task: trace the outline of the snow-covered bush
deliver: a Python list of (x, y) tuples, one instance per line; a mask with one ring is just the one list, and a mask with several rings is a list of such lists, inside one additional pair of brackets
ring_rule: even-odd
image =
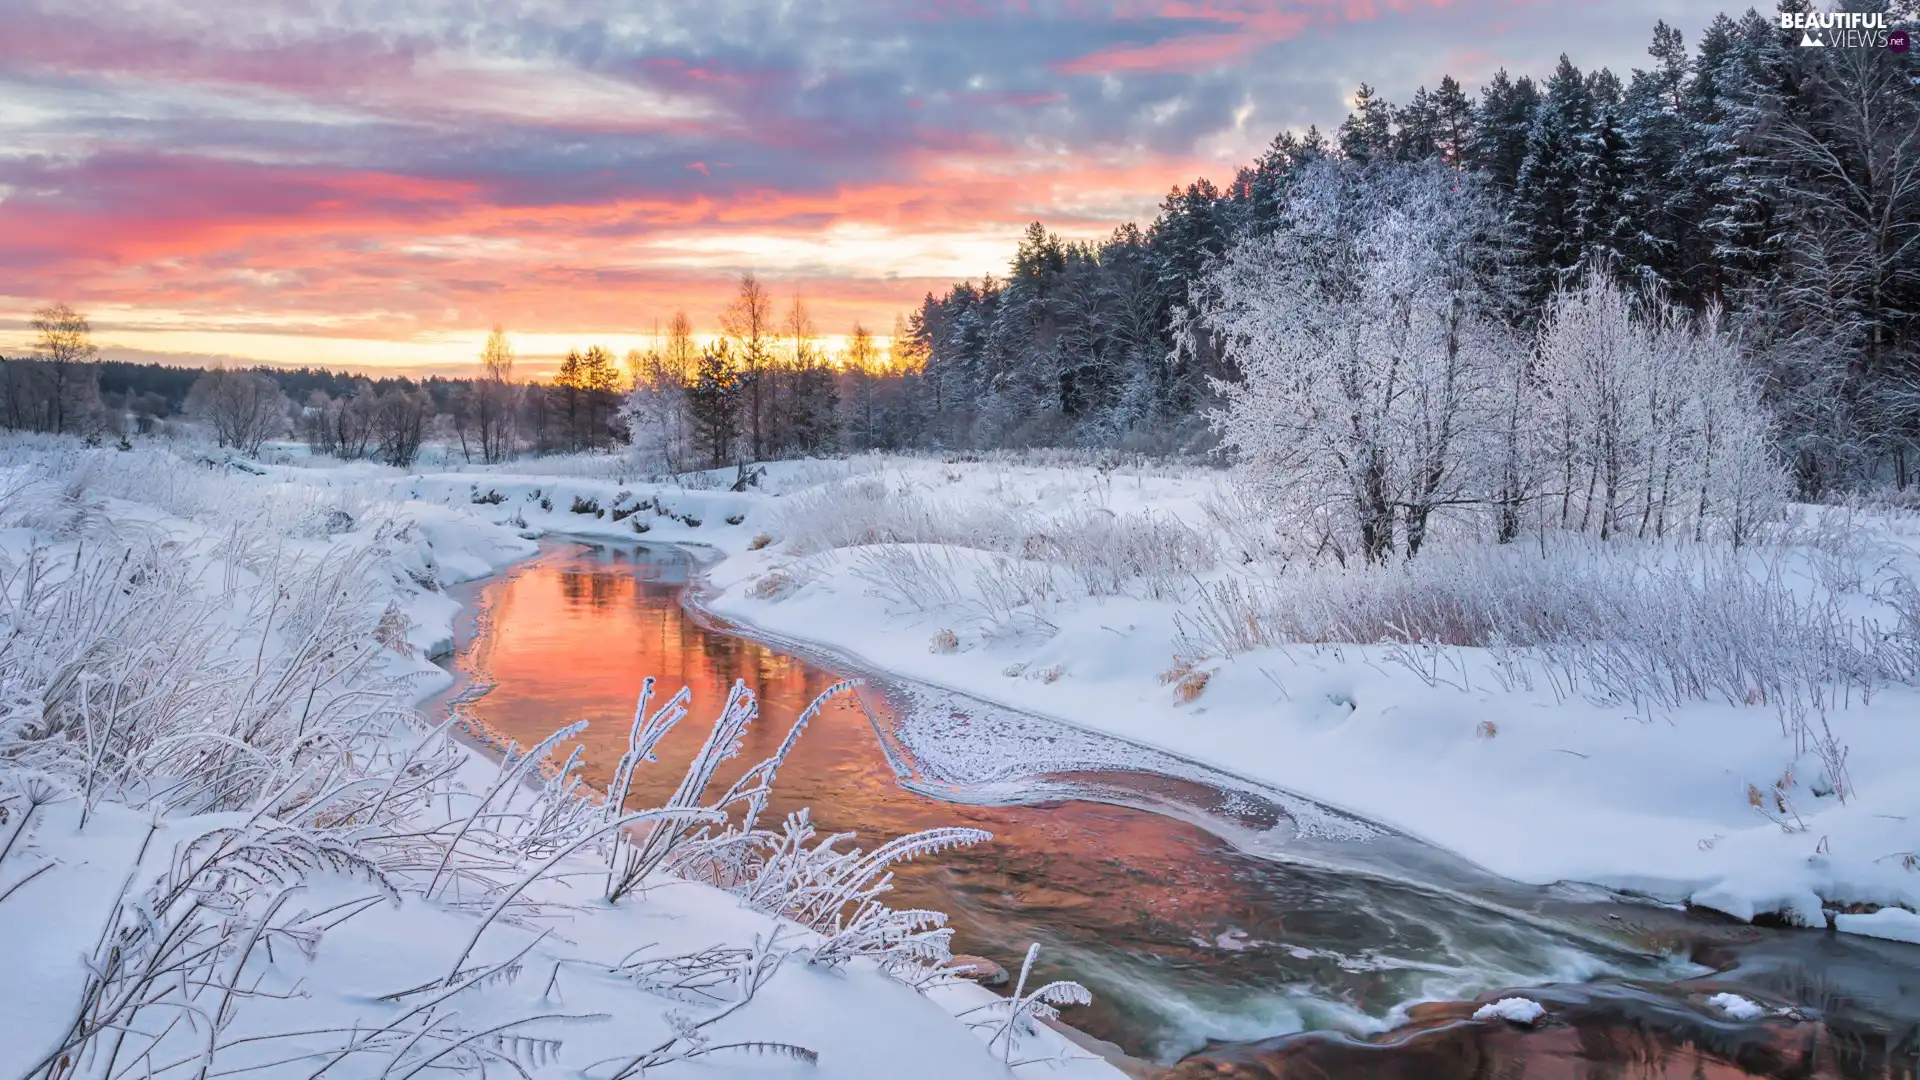
[(1873, 614), (1858, 613), (1832, 592), (1809, 594), (1789, 580), (1787, 555), (1771, 551), (1736, 560), (1717, 550), (1684, 545), (1663, 547), (1568, 541), (1539, 550), (1527, 545), (1448, 545), (1415, 559), (1376, 566), (1297, 565), (1274, 575), (1231, 575), (1203, 586), (1195, 603), (1179, 614), (1181, 656), (1187, 663), (1288, 644), (1388, 644), (1395, 657), (1419, 669), (1416, 651), (1431, 661), (1436, 650), (1453, 647), (1486, 649), (1497, 678), (1531, 689), (1537, 678), (1559, 695), (1630, 704), (1643, 711), (1674, 709), (1694, 699), (1771, 706), (1806, 751), (1821, 738), (1822, 716), (1851, 693), (1920, 679), (1920, 602), (1911, 579), (1896, 576), (1885, 582)]
[(783, 500), (772, 523), (774, 534), (789, 540), (789, 550), (799, 554), (878, 544), (946, 544), (990, 550), (1009, 550), (1022, 531), (1024, 515), (1005, 506), (974, 499), (959, 503), (944, 501), (937, 506), (900, 477), (891, 482), (884, 476), (868, 475), (799, 492)]
[(1088, 597), (1126, 595), (1134, 591), (1149, 599), (1182, 599), (1189, 590), (1195, 573), (1213, 568), (1218, 552), (1211, 537), (1171, 516), (1146, 513), (1121, 515), (1102, 508), (1074, 510), (1045, 522), (1022, 539), (1022, 556), (1063, 566)]

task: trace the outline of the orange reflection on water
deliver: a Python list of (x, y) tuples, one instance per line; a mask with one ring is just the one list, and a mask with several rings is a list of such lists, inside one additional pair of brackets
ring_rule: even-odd
[[(1127, 808), (1072, 802), (1020, 807), (982, 807), (939, 802), (901, 789), (864, 711), (850, 698), (829, 704), (782, 768), (770, 810), (777, 815), (808, 807), (820, 833), (856, 832), (864, 848), (916, 830), (947, 825), (969, 825), (994, 833), (995, 841), (896, 868), (895, 904), (947, 911), (958, 929), (955, 946), (1014, 966), (1030, 941), (1041, 940), (1048, 977), (1068, 977), (1076, 946), (1139, 950), (1144, 962), (1207, 966), (1234, 959), (1204, 945), (1232, 927), (1257, 937), (1284, 934), (1284, 920), (1245, 876), (1219, 861), (1232, 855), (1219, 840), (1184, 823)], [(736, 677), (759, 694), (761, 714), (721, 781), (773, 753), (797, 715), (839, 676), (752, 642), (702, 628), (676, 602), (684, 570), (668, 553), (569, 547), (487, 585), (483, 597), (491, 629), (458, 653), (457, 670), (494, 688), (467, 709), (471, 717), (526, 746), (566, 724), (586, 719), (582, 775), (603, 790), (626, 744), (636, 697), (648, 674), (658, 680), (660, 701), (684, 684), (693, 692), (693, 712), (661, 745), (658, 763), (638, 770), (629, 805), (650, 806), (671, 793)], [(1118, 1015), (1118, 997), (1098, 995), (1082, 1026), (1127, 1045), (1136, 1022)]]
[[(950, 804), (902, 789), (872, 725), (892, 723), (885, 700), (874, 695), (874, 720), (850, 697), (832, 702), (803, 736), (781, 771), (769, 809), (776, 816), (807, 807), (820, 834), (854, 832), (864, 848), (927, 827), (966, 824), (995, 834), (990, 842), (895, 867), (893, 904), (947, 912), (957, 930), (953, 947), (1015, 967), (1031, 941), (1043, 943), (1039, 978), (1077, 978), (1094, 990), (1094, 1005), (1074, 1010), (1074, 1024), (1140, 1055), (1170, 1059), (1230, 1030), (1241, 1039), (1277, 1034), (1301, 1023), (1293, 1005), (1308, 996), (1378, 1016), (1420, 993), (1418, 970), (1341, 962), (1376, 950), (1449, 969), (1539, 946), (1541, 938), (1475, 908), (1439, 908), (1428, 893), (1248, 857), (1196, 826), (1147, 812), (1077, 801), (1011, 807)], [(695, 622), (677, 602), (690, 564), (676, 551), (552, 545), (539, 560), (483, 586), (486, 632), (460, 650), (455, 667), (474, 683), (494, 687), (466, 711), (496, 733), (528, 746), (568, 723), (585, 719), (583, 777), (603, 790), (626, 744), (636, 697), (647, 675), (658, 679), (660, 702), (684, 685), (693, 691), (692, 713), (661, 743), (658, 763), (637, 770), (629, 806), (657, 805), (675, 788), (736, 678), (759, 694), (761, 713), (720, 782), (774, 753), (797, 716), (837, 675)]]

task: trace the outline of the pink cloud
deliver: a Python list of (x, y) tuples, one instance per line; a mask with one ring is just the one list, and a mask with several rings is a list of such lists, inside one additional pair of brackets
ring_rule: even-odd
[(1263, 37), (1238, 32), (1188, 35), (1149, 45), (1118, 47), (1089, 54), (1055, 65), (1055, 70), (1067, 75), (1100, 75), (1127, 72), (1183, 72), (1221, 66), (1292, 34), (1307, 25), (1308, 19), (1301, 15), (1290, 32), (1279, 36)]

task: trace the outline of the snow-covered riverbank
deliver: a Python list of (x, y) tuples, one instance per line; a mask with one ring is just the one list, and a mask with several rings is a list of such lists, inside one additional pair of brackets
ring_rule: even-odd
[[(428, 657), (450, 648), (456, 605), (442, 588), (493, 573), (536, 549), (498, 504), (470, 502), (467, 490), (375, 470), (232, 466), (159, 450), (101, 451), (62, 440), (15, 439), (0, 452), (0, 565), (8, 635), (0, 651), (0, 936), (0, 1008), (8, 1017), (0, 1075), (83, 1077), (214, 1075), (267, 1068), (268, 1075), (401, 1076), (440, 1066), (536, 1077), (646, 1075), (757, 1075), (801, 1066), (818, 1076), (1005, 1077), (1006, 1040), (989, 1048), (990, 1022), (1000, 999), (968, 983), (914, 991), (869, 959), (810, 963), (825, 938), (780, 916), (781, 903), (701, 883), (661, 881), (612, 905), (601, 898), (608, 865), (596, 842), (620, 822), (555, 782), (534, 785), (434, 733), (412, 709), (449, 682)], [(1104, 1064), (1038, 1025), (1012, 1051), (1021, 1075), (1112, 1076)], [(722, 703), (694, 702), (692, 723), (706, 723)]]
[(892, 459), (776, 465), (756, 488), (679, 487), (574, 477), (454, 473), (408, 480), (407, 494), (537, 531), (697, 544), (713, 549), (714, 610), (785, 637), (815, 642), (897, 674), (1178, 752), (1410, 832), (1518, 881), (1587, 881), (1753, 917), (1765, 913), (1822, 926), (1833, 909), (1887, 907), (1882, 915), (1839, 917), (1842, 930), (1920, 938), (1920, 875), (1913, 871), (1920, 786), (1920, 697), (1914, 690), (1913, 577), (1920, 564), (1920, 520), (1907, 513), (1802, 509), (1791, 535), (1738, 555), (1700, 548), (1565, 541), (1483, 549), (1437, 546), (1401, 572), (1315, 567), (1214, 472)]

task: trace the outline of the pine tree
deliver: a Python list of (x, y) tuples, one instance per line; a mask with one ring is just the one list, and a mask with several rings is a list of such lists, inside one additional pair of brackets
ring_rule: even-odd
[(1338, 146), (1343, 156), (1362, 165), (1377, 158), (1389, 158), (1393, 153), (1392, 125), (1393, 107), (1370, 86), (1362, 82), (1355, 96), (1354, 108), (1338, 130)]
[(1453, 76), (1443, 76), (1431, 100), (1434, 150), (1446, 163), (1457, 168), (1467, 168), (1476, 136), (1474, 105)]
[(595, 344), (582, 353), (577, 375), (580, 385), (583, 419), (583, 426), (576, 439), (587, 449), (597, 448), (610, 438), (609, 422), (617, 405), (622, 381), (618, 364), (610, 350)]
[(587, 387), (584, 373), (585, 359), (578, 349), (571, 349), (564, 359), (547, 394), (554, 399), (551, 410), (564, 426), (566, 448), (580, 449), (581, 420), (586, 408), (585, 400)]
[[(1175, 187), (1162, 202), (1159, 215), (1147, 233), (1151, 265), (1162, 309), (1171, 313), (1186, 310), (1196, 300), (1195, 287), (1202, 287), (1203, 273), (1224, 254), (1233, 235), (1225, 206), (1216, 188), (1204, 178), (1182, 189)], [(1217, 341), (1203, 327), (1183, 335), (1174, 359), (1158, 367), (1155, 395), (1171, 412), (1190, 414), (1208, 397), (1207, 378), (1226, 374), (1225, 359)]]
[(687, 391), (687, 406), (697, 443), (707, 460), (708, 467), (717, 468), (732, 463), (739, 440), (743, 396), (741, 380), (727, 342), (723, 341), (702, 352), (697, 362), (693, 380)]

